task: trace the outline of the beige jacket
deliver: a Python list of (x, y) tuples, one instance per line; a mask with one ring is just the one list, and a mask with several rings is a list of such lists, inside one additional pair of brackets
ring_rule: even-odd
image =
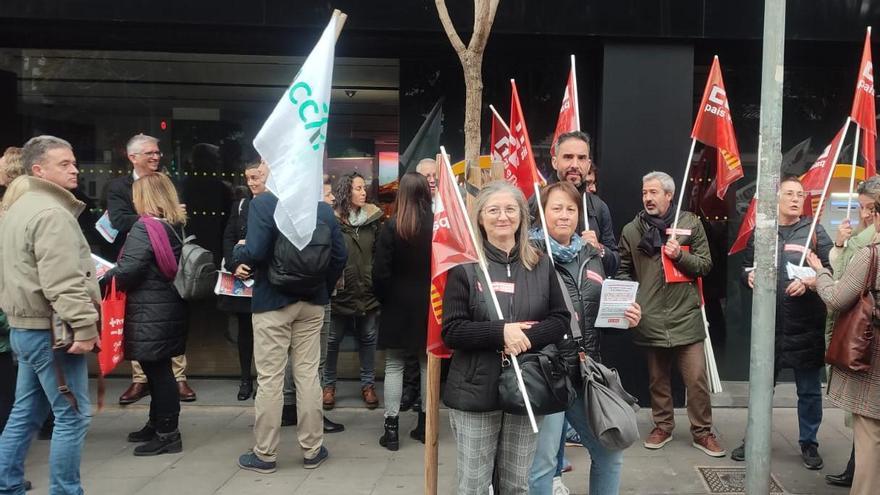
[(2, 201), (4, 211), (0, 212), (0, 305), (8, 317), (10, 326), (17, 329), (45, 330), (50, 328), (51, 307), (73, 328), (76, 341), (88, 340), (98, 336), (99, 315), (94, 303), (101, 301), (89, 247), (76, 220), (85, 205), (76, 199), (71, 192), (46, 180), (27, 176), (13, 182)]

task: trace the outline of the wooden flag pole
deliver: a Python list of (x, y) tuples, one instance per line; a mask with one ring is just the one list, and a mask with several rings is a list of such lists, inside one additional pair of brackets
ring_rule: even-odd
[(683, 181), (680, 186), (679, 198), (672, 227), (672, 237), (677, 238), (677, 226), (683, 202), (684, 195), (689, 175), (696, 142), (696, 138), (692, 138), (692, 142), (687, 161)]
[(852, 161), (851, 164), (851, 170), (849, 188), (849, 195), (847, 199), (846, 219), (849, 221), (851, 217), (852, 195), (854, 191), (856, 171), (856, 167), (859, 151), (859, 140), (861, 127), (857, 125), (856, 129)]
[[(847, 117), (838, 147), (830, 164), (825, 165), (832, 167), (827, 174), (826, 181), (816, 209), (814, 213), (807, 239), (798, 265), (803, 267), (807, 253), (807, 248), (815, 232), (820, 214), (824, 206), (825, 198), (827, 195), (833, 175), (834, 168), (837, 166), (839, 155), (842, 150), (846, 133), (851, 122), (851, 117)], [(850, 194), (852, 191), (852, 183), (851, 185)]]
[(436, 495), (438, 483), (439, 417), (439, 393), (441, 369), (441, 359), (430, 352), (427, 352), (427, 378), (425, 395), (425, 404), (426, 412), (424, 464), (425, 473), (424, 484), (424, 493), (430, 495)]
[[(513, 365), (519, 388), (523, 398), (531, 426), (534, 433), (538, 434), (538, 429), (535, 417), (522, 376), (522, 373), (516, 356), (511, 356), (511, 361)], [(488, 289), (498, 318), (503, 319), (503, 314), (488, 271), (484, 253), (478, 251), (479, 265), (481, 270), (485, 278)], [(476, 241), (476, 235), (468, 215), (466, 213), (465, 218), (465, 222), (474, 245), (478, 245)], [(451, 177), (452, 172), (450, 162), (444, 146), (441, 146), (441, 153), (443, 157), (444, 166), (447, 167), (448, 175)], [(467, 211), (464, 206), (460, 197), (457, 197), (463, 211)]]

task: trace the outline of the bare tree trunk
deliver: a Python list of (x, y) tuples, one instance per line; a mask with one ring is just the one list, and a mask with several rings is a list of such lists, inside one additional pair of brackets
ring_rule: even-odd
[(464, 129), (465, 135), (465, 156), (467, 168), (479, 170), (479, 158), (481, 135), (482, 92), (483, 91), (482, 68), (483, 54), (500, 0), (474, 0), (474, 28), (469, 44), (465, 46), (455, 29), (449, 16), (444, 0), (435, 0), (439, 17), (446, 33), (461, 62), (464, 75), (466, 92)]

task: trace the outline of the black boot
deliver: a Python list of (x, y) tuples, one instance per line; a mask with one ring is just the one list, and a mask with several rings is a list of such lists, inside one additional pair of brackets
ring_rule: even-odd
[(282, 412), (281, 426), (291, 426), (297, 424), (297, 409), (295, 404), (290, 405), (284, 405)]
[(423, 412), (418, 412), (418, 422), (416, 428), (410, 432), (410, 437), (417, 440), (423, 444), (425, 443), (425, 432), (426, 414)]
[(854, 474), (855, 461), (854, 454), (854, 448), (853, 448), (850, 459), (844, 472), (836, 475), (830, 474), (825, 476), (826, 482), (831, 485), (838, 486), (849, 487), (852, 485)]
[(182, 451), (182, 441), (180, 433), (177, 427), (178, 419), (176, 415), (174, 416), (157, 418), (156, 425), (156, 433), (155, 438), (144, 444), (135, 448), (134, 453), (135, 456), (153, 456), (165, 453), (178, 453)]
[(386, 447), (389, 451), (397, 451), (399, 448), (399, 429), (398, 416), (385, 418), (384, 429), (384, 434), (380, 437), (379, 442), (380, 446)]
[(237, 396), (238, 401), (243, 401), (248, 399), (252, 396), (254, 391), (253, 380), (250, 378), (242, 378), (240, 383), (240, 387)]
[(127, 439), (128, 442), (137, 443), (141, 443), (148, 442), (154, 439), (156, 434), (156, 430), (154, 424), (151, 418), (145, 425), (142, 429), (129, 433)]

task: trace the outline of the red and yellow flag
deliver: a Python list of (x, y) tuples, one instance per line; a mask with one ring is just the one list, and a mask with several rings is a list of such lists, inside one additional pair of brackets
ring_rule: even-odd
[(524, 194), (527, 200), (534, 194), (534, 183), (540, 183), (535, 160), (530, 141), (515, 82), (511, 79), (512, 92), (511, 113), (509, 121), (512, 140), (510, 141), (512, 160), (515, 160), (515, 167), (509, 166), (510, 174), (506, 171), (505, 176), (510, 177), (509, 181), (515, 184)]
[(713, 61), (700, 106), (691, 136), (706, 145), (717, 149), (718, 154), (716, 180), (717, 197), (722, 200), (729, 186), (744, 175), (730, 111), (729, 103), (723, 81), (718, 56)]
[(441, 337), (442, 323), (442, 305), (448, 271), (457, 265), (478, 262), (479, 258), (467, 225), (466, 212), (463, 207), (451, 169), (444, 155), (438, 168), (437, 191), (434, 204), (434, 219), (432, 243), (430, 308), (428, 322), (427, 350), (439, 357), (451, 357), (451, 351), (445, 347)]
[(864, 133), (861, 145), (862, 152), (865, 162), (865, 178), (876, 175), (876, 165), (875, 156), (877, 132), (876, 128), (875, 95), (870, 37), (870, 29), (869, 27), (865, 40), (851, 115), (852, 120), (861, 128)]

